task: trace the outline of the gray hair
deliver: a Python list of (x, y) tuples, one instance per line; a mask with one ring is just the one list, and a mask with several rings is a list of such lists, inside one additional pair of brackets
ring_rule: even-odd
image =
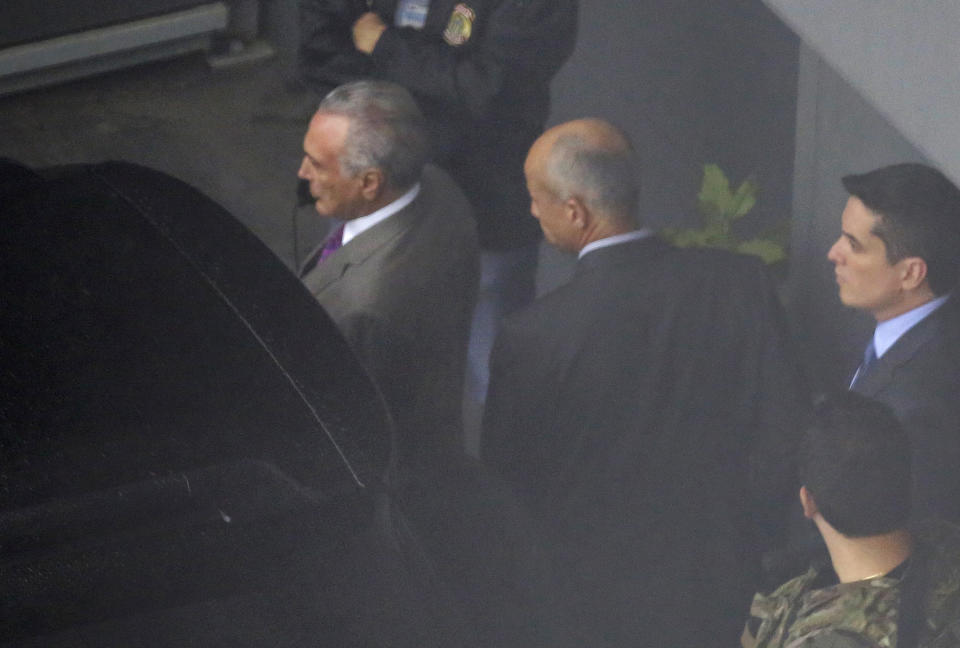
[(413, 98), (403, 87), (390, 82), (365, 80), (341, 85), (329, 93), (320, 104), (318, 112), (341, 115), (351, 120), (339, 163), (346, 174), (355, 175), (368, 168), (378, 168), (384, 173), (387, 186), (396, 190), (405, 189), (419, 180), (428, 155), (429, 147), (425, 121)]
[(546, 164), (546, 181), (553, 193), (560, 199), (579, 197), (590, 210), (632, 225), (636, 221), (639, 198), (638, 161), (634, 148), (624, 133), (611, 125), (597, 120), (588, 132), (576, 132), (559, 135), (550, 150)]

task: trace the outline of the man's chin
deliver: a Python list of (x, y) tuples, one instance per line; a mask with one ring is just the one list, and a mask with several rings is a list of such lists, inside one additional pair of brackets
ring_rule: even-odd
[(845, 293), (842, 286), (838, 292), (840, 301), (845, 307), (858, 310), (866, 310), (865, 306), (862, 302), (858, 301), (855, 297)]
[(323, 208), (319, 201), (314, 203), (315, 212), (322, 218), (334, 218), (334, 216), (330, 210)]

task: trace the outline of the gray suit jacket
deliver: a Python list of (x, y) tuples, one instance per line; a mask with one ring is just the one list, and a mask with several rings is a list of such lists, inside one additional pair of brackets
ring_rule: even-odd
[(914, 513), (919, 518), (935, 515), (960, 523), (960, 300), (953, 296), (944, 305), (904, 334), (888, 351), (857, 378), (851, 389), (883, 402), (892, 408), (909, 434), (913, 451)]
[(423, 172), (421, 192), (409, 206), (354, 238), (320, 264), (306, 265), (301, 279), (333, 319), (383, 394), (398, 426), (400, 459), (424, 458), (434, 455), (440, 444), (461, 441), (461, 402), (467, 342), (479, 277), (479, 251), (475, 226), (467, 201), (449, 176), (430, 166)]

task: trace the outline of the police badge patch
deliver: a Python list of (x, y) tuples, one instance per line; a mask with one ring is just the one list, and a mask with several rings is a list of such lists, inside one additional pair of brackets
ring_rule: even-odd
[(455, 6), (443, 35), (445, 42), (452, 46), (460, 46), (468, 41), (472, 32), (473, 22), (476, 16), (474, 11), (464, 3), (460, 3)]

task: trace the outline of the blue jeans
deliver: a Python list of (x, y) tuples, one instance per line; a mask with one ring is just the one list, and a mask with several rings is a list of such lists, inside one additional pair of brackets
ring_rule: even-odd
[(477, 303), (474, 314), (469, 343), (466, 383), (467, 397), (480, 405), (485, 401), (489, 380), (489, 361), (492, 348), (502, 318), (530, 303), (536, 295), (536, 274), (539, 249), (539, 242), (519, 248), (503, 251), (481, 251), (481, 275)]

